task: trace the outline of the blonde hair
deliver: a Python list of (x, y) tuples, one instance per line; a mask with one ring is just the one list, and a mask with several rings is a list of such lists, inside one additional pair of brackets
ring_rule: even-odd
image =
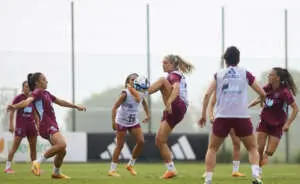
[(194, 71), (194, 66), (190, 63), (186, 61), (179, 56), (178, 55), (174, 55), (170, 54), (171, 55), (167, 55), (166, 57), (175, 67), (175, 68), (180, 70), (181, 72), (186, 73), (191, 73), (193, 69)]

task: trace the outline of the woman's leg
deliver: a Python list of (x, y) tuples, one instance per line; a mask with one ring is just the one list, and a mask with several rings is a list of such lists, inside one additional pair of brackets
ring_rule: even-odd
[(131, 130), (131, 134), (135, 137), (136, 141), (136, 144), (132, 152), (132, 162), (129, 162), (129, 164), (134, 165), (134, 163), (137, 158), (141, 153), (143, 149), (144, 144), (145, 140), (144, 142), (144, 136), (141, 128), (139, 126), (138, 128), (134, 128)]
[(36, 148), (37, 140), (37, 136), (27, 136), (28, 141), (30, 149), (30, 153), (31, 161), (34, 162), (32, 161), (36, 160)]
[(173, 160), (172, 162), (171, 152), (169, 148), (167, 143), (168, 139), (168, 137), (172, 131), (172, 129), (166, 120), (165, 120), (161, 122), (159, 129), (156, 136), (156, 145), (160, 152), (161, 156), (163, 160), (166, 164), (167, 170), (161, 178), (168, 179), (166, 178), (171, 178), (175, 176), (176, 176), (176, 170)]
[(277, 149), (278, 146), (280, 142), (280, 138), (273, 136), (269, 136), (268, 139), (267, 148), (266, 146), (265, 154), (267, 157), (272, 156)]
[(6, 163), (5, 172), (10, 173), (8, 172), (13, 173), (15, 172), (13, 171), (10, 172), (11, 168), (11, 162), (13, 159), (14, 155), (18, 148), (22, 140), (22, 137), (18, 136), (15, 136), (14, 139), (12, 147), (8, 155), (8, 158)]
[(234, 129), (231, 129), (229, 134), (231, 138), (233, 146), (233, 165), (232, 176), (235, 177), (241, 177), (245, 176), (244, 174), (239, 172), (240, 160), (240, 140), (238, 136), (236, 136)]
[(127, 129), (120, 131), (118, 130), (116, 133), (116, 139), (117, 143), (112, 156), (112, 160), (109, 173), (108, 175), (111, 176), (119, 177), (120, 176), (117, 172), (116, 174), (117, 165), (119, 162), (119, 156), (121, 152), (124, 145), (126, 133)]
[[(52, 157), (55, 156), (54, 161), (54, 166), (55, 166), (54, 170), (54, 174), (56, 173), (60, 173), (60, 168), (63, 161), (63, 159), (66, 153), (66, 143), (65, 139), (61, 133), (60, 132), (56, 132), (52, 134), (51, 135), (50, 140), (49, 140), (52, 146), (43, 154), (42, 154), (40, 158), (33, 162), (32, 171), (34, 175), (39, 176), (40, 174), (40, 164), (47, 159)], [(57, 178), (61, 179), (66, 178), (70, 178), (64, 175), (60, 175), (57, 177), (53, 175), (52, 176), (53, 178)]]
[(132, 128), (130, 132), (132, 133), (130, 134), (134, 136), (136, 140), (136, 144), (132, 152), (132, 158), (131, 158), (126, 166), (126, 168), (131, 174), (135, 176), (137, 174), (133, 167), (135, 163), (136, 160), (141, 153), (143, 149), (144, 143), (144, 136), (141, 128), (139, 127), (135, 127), (137, 128)]
[(170, 150), (167, 144), (168, 138), (168, 137), (172, 131), (172, 129), (166, 121), (162, 121), (164, 122), (161, 122), (158, 132), (156, 136), (156, 146), (157, 146), (159, 150), (163, 160), (167, 163), (172, 161), (171, 154)]
[(56, 132), (52, 137), (51, 141), (53, 145), (53, 146), (57, 146), (59, 149), (59, 150), (56, 154), (54, 160), (54, 170), (53, 175), (60, 175), (60, 168), (63, 162), (63, 160), (66, 154), (66, 143), (65, 139), (61, 133), (60, 132)]
[(264, 132), (259, 132), (259, 130), (256, 134), (257, 138), (257, 142), (259, 155), (259, 166), (262, 167), (264, 159), (264, 152), (266, 144), (267, 138), (268, 138), (268, 134)]
[(267, 163), (267, 158), (265, 154), (264, 153), (265, 148), (267, 139), (268, 138), (268, 134), (264, 132), (258, 131), (256, 133), (257, 141), (259, 156), (259, 173), (260, 177), (262, 177), (262, 173), (263, 171), (262, 166)]
[(211, 183), (212, 179), (213, 171), (216, 164), (216, 154), (219, 148), (222, 144), (223, 143), (225, 138), (223, 137), (219, 137), (211, 133), (210, 135), (210, 139), (209, 144), (205, 158), (206, 171), (205, 182), (206, 183)]
[(257, 147), (257, 142), (256, 138), (254, 134), (252, 134), (252, 135), (240, 138), (247, 150), (249, 154), (249, 161), (251, 165), (252, 171), (252, 176), (255, 181), (256, 182), (260, 182), (259, 177), (259, 155)]
[(161, 92), (164, 104), (166, 104), (167, 101), (172, 91), (172, 86), (166, 78), (162, 77), (161, 78), (150, 86), (148, 90), (149, 94), (152, 94), (158, 91), (159, 89)]

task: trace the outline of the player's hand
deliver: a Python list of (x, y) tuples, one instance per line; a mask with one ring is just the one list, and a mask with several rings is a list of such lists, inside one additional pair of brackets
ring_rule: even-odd
[(145, 123), (148, 123), (150, 118), (150, 116), (146, 116), (144, 120), (141, 122)]
[(286, 123), (285, 123), (282, 129), (283, 132), (287, 132), (288, 131), (290, 126)]
[(112, 125), (112, 129), (115, 131), (117, 128), (116, 122), (113, 122)]
[(172, 112), (172, 108), (171, 104), (167, 103), (165, 107), (165, 109), (170, 115)]
[(201, 117), (199, 121), (198, 122), (199, 126), (202, 128), (205, 126), (206, 122), (206, 117)]
[(87, 108), (84, 106), (79, 105), (75, 108), (79, 111), (83, 111), (86, 112)]
[(210, 115), (210, 123), (213, 124), (213, 123), (215, 119), (216, 118), (212, 115), (211, 117)]
[(40, 135), (39, 132), (39, 124), (36, 124), (35, 128), (36, 126), (36, 130), (38, 137)]
[(15, 110), (15, 109), (14, 105), (11, 104), (7, 106), (7, 112), (9, 112)]
[(13, 125), (10, 125), (9, 128), (9, 132), (14, 133), (15, 130)]

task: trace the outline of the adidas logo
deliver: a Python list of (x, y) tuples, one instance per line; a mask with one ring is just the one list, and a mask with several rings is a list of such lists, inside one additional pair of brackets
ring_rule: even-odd
[[(99, 155), (101, 159), (106, 160), (110, 160), (112, 157), (114, 150), (116, 147), (116, 139), (113, 140), (115, 141), (107, 146), (107, 150), (103, 152)], [(125, 160), (131, 159), (131, 153), (129, 148), (126, 142), (125, 141), (123, 148), (119, 157), (119, 159), (127, 159)]]
[(172, 157), (177, 159), (179, 160), (183, 160), (187, 159), (188, 160), (195, 160), (196, 158), (195, 154), (186, 136), (182, 136), (178, 139), (178, 143), (175, 144), (171, 146), (171, 150), (173, 155)]

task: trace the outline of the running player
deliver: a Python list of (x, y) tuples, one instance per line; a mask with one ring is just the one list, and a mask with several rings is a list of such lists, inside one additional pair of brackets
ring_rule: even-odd
[(40, 176), (40, 164), (45, 161), (49, 158), (55, 156), (54, 161), (54, 165), (53, 174), (50, 176), (55, 179), (70, 179), (70, 177), (65, 175), (61, 173), (60, 168), (63, 162), (63, 160), (66, 154), (66, 143), (65, 139), (59, 130), (54, 111), (52, 104), (52, 102), (64, 107), (75, 108), (80, 111), (86, 111), (86, 108), (83, 106), (73, 104), (61, 99), (56, 97), (46, 90), (48, 82), (45, 76), (41, 72), (28, 74), (28, 83), (29, 87), (32, 92), (30, 96), (26, 99), (17, 104), (9, 105), (7, 110), (13, 110), (23, 108), (33, 103), (39, 115), (40, 120), (39, 131), (40, 136), (46, 139), (50, 142), (52, 146), (38, 159), (33, 161), (32, 168), (33, 175)]
[[(263, 89), (265, 90), (267, 96), (266, 97), (263, 108), (260, 115), (261, 119), (256, 131), (259, 154), (260, 154), (260, 175), (262, 175), (262, 166), (268, 162), (268, 157), (272, 156), (276, 150), (279, 144), (281, 137), (283, 133), (288, 131), (292, 123), (295, 119), (299, 110), (293, 95), (296, 96), (297, 91), (297, 87), (294, 81), (292, 76), (288, 70), (278, 67), (274, 67), (271, 71), (268, 76), (268, 84), (265, 85)], [(262, 102), (259, 97), (249, 104), (249, 108), (250, 107)], [(292, 113), (288, 119), (288, 106), (292, 106)]]

